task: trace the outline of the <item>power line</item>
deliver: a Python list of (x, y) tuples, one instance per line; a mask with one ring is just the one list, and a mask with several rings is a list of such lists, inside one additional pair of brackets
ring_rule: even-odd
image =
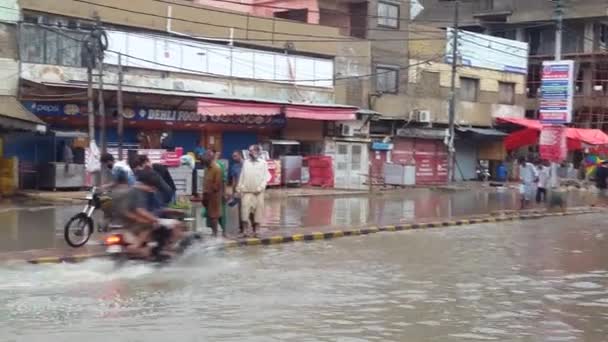
[[(180, 3), (164, 0), (152, 0), (161, 3), (177, 6), (197, 9), (201, 10), (202, 9), (213, 12), (233, 15), (250, 18), (274, 21), (279, 21), (293, 23), (297, 21), (282, 18), (265, 16), (253, 15), (235, 10), (224, 10), (214, 6), (210, 5), (203, 7), (190, 4)], [(352, 14), (336, 10), (324, 10), (323, 12), (327, 12), (345, 15), (356, 18), (360, 17), (369, 18), (382, 18), (394, 20), (405, 20), (403, 19), (385, 16), (372, 16)], [(259, 4), (246, 4), (233, 1), (221, 1), (223, 2), (237, 4), (244, 6), (261, 7), (266, 7), (271, 8), (292, 10), (295, 8), (291, 8)], [(407, 30), (384, 28), (366, 28), (366, 30), (392, 32), (407, 32)], [(307, 13), (322, 13), (323, 11), (307, 9)], [(350, 26), (335, 26), (331, 25), (331, 27), (346, 29), (352, 28)], [(309, 23), (303, 22), (303, 24), (311, 24)], [(213, 0), (217, 2), (221, 0)]]
[(171, 17), (163, 15), (132, 10), (114, 6), (100, 4), (86, 0), (73, 0), (73, 1), (125, 12), (150, 16), (159, 18), (168, 19), (221, 28), (234, 29), (260, 33), (270, 34), (274, 36), (289, 36), (309, 38), (320, 38), (323, 40), (307, 39), (298, 40), (290, 39), (277, 39), (273, 38), (267, 39), (238, 38), (222, 37), (208, 37), (214, 39), (245, 41), (272, 42), (353, 42), (376, 41), (408, 41), (411, 39), (403, 38), (366, 39), (350, 38), (343, 39), (339, 38), (334, 38), (331, 36), (325, 36), (305, 34), (289, 33), (283, 33), (271, 31), (230, 26), (198, 21), (175, 17)]
[[(328, 78), (322, 79), (310, 79), (306, 80), (290, 79), (254, 79), (259, 81), (278, 82), (312, 82), (333, 81), (337, 81), (362, 78), (372, 77), (383, 74), (392, 72), (397, 69), (401, 70), (405, 70), (415, 66), (424, 64), (438, 60), (443, 58), (443, 54), (440, 54), (426, 60), (405, 66), (396, 68), (383, 72), (372, 73), (361, 75)], [(186, 68), (179, 67), (157, 62), (134, 56), (117, 51), (111, 50), (105, 50), (109, 52), (122, 55), (133, 59), (148, 63), (173, 69), (206, 76), (228, 78), (233, 79), (251, 81), (251, 78), (247, 78), (222, 75), (223, 74), (208, 73)], [(65, 37), (81, 42), (85, 41), (70, 36), (62, 32), (41, 26)]]

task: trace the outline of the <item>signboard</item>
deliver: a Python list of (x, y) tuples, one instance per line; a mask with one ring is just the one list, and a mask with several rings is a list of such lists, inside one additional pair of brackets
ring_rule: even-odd
[(565, 126), (557, 125), (544, 125), (541, 130), (539, 145), (540, 158), (553, 162), (560, 162), (567, 158), (567, 137), (566, 133), (567, 129)]
[[(475, 67), (522, 74), (527, 74), (528, 58), (528, 43), (476, 33), (461, 30), (458, 33), (458, 53), (461, 59), (460, 63), (465, 66)], [(453, 39), (453, 29), (448, 27), (447, 32), (446, 57), (446, 63), (451, 64)]]
[[(200, 123), (234, 124), (247, 125), (262, 125), (283, 126), (286, 121), (284, 115), (263, 116), (249, 115), (209, 116), (198, 113), (195, 111), (142, 108), (125, 108), (123, 111), (123, 117), (128, 120), (141, 121), (158, 121), (177, 122)], [(41, 116), (61, 116), (82, 117), (87, 115), (87, 106), (78, 104), (68, 103), (23, 102), (24, 107), (34, 114)], [(107, 108), (108, 117), (112, 117), (111, 113), (116, 113), (116, 108)]]
[(563, 124), (568, 123), (572, 120), (574, 69), (574, 61), (568, 60), (563, 61), (547, 61), (543, 62), (543, 67), (541, 89), (541, 96), (539, 112), (540, 122), (547, 124)]

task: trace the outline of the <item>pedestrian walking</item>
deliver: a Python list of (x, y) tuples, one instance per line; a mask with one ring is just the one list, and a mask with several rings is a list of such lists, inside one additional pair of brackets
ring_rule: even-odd
[(538, 181), (537, 176), (538, 178), (536, 167), (532, 163), (527, 161), (525, 157), (520, 157), (518, 161), (519, 165), (519, 175), (521, 183), (520, 185), (521, 203), (521, 209), (525, 209), (532, 200), (534, 196), (535, 192), (535, 183)]
[[(222, 201), (223, 177), (221, 168), (215, 160), (214, 152), (210, 151), (206, 151), (202, 159), (202, 163), (205, 168), (205, 171), (203, 183), (203, 195), (202, 202), (206, 212), (206, 216), (213, 232), (213, 236), (217, 236), (219, 222), (222, 212)], [(225, 227), (223, 227), (223, 235), (225, 235)]]
[(547, 202), (547, 190), (549, 186), (549, 182), (551, 177), (551, 170), (545, 161), (540, 161), (537, 167), (537, 172), (538, 178), (536, 194), (536, 203)]
[[(263, 218), (264, 198), (265, 189), (271, 177), (268, 168), (266, 161), (262, 157), (262, 150), (260, 145), (252, 145), (249, 149), (249, 156), (243, 163), (236, 191), (240, 194), (242, 207), (240, 220), (242, 221), (244, 232), (243, 236), (247, 236), (250, 225), (253, 231), (253, 236), (257, 236), (258, 229)], [(251, 215), (253, 219), (249, 223)]]

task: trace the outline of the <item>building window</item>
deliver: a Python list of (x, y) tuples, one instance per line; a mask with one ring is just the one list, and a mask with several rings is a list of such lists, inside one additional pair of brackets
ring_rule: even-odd
[(386, 2), (378, 2), (377, 12), (378, 20), (378, 26), (386, 27), (390, 28), (399, 29), (400, 6), (397, 4)]
[(56, 29), (58, 32), (40, 27), (28, 25), (23, 25), (21, 32), (21, 53), (22, 61), (28, 63), (48, 64), (52, 65), (73, 66), (78, 67), (83, 66), (82, 59), (82, 41), (85, 37), (85, 33), (75, 32)]
[(274, 17), (289, 20), (297, 21), (306, 23), (308, 20), (308, 9), (290, 9), (290, 10), (274, 12)]
[(478, 98), (479, 86), (479, 80), (472, 78), (460, 77), (460, 90), (459, 92), (460, 96), (460, 100), (465, 101), (473, 102), (477, 102)]
[(504, 104), (513, 105), (515, 102), (515, 83), (499, 82), (499, 102), (500, 104)]
[(399, 68), (394, 66), (376, 66), (376, 91), (384, 93), (397, 93), (399, 88)]

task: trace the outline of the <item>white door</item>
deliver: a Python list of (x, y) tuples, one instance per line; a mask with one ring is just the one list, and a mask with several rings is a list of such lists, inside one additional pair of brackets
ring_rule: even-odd
[(344, 143), (336, 143), (335, 166), (335, 188), (348, 188), (349, 180), (349, 163), (350, 165), (349, 156), (350, 156), (349, 149), (349, 145)]
[(368, 170), (368, 160), (367, 145), (360, 143), (336, 143), (335, 168), (335, 188), (354, 189), (364, 189)]

